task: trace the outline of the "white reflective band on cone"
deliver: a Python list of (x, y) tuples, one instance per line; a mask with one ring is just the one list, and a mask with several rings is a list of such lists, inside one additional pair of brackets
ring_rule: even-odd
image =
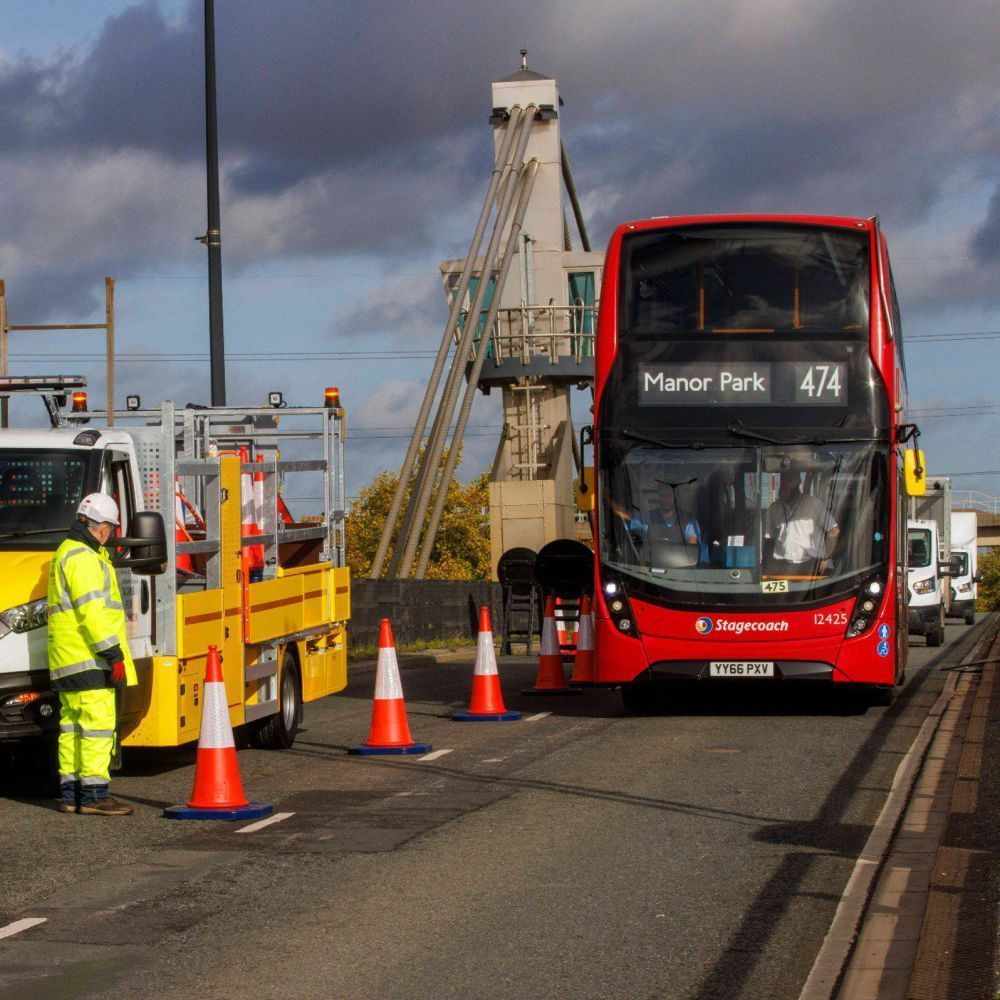
[(262, 526), (264, 515), (264, 483), (262, 478), (255, 478), (253, 485), (253, 494), (254, 520), (257, 525)]
[(546, 616), (543, 621), (543, 626), (540, 651), (541, 655), (560, 655), (560, 650), (556, 632), (555, 619), (550, 616)]
[(223, 749), (235, 746), (224, 682), (205, 682), (199, 745), (199, 749)]
[(585, 651), (593, 649), (593, 618), (592, 613), (581, 616), (577, 647), (578, 651)]
[(384, 647), (379, 649), (374, 698), (378, 700), (396, 700), (403, 699), (403, 695), (395, 647)]
[(254, 521), (254, 495), (252, 478), (251, 474), (245, 473), (241, 475), (241, 520), (244, 524), (249, 523)]
[(474, 675), (493, 675), (498, 674), (492, 631), (479, 631), (478, 636), (477, 652), (474, 670)]

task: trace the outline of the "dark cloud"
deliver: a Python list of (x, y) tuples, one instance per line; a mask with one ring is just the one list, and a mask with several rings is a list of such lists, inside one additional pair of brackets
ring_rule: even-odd
[(998, 186), (990, 200), (987, 217), (976, 233), (972, 241), (972, 248), (977, 260), (987, 264), (1000, 264), (1000, 186)]
[[(227, 270), (279, 256), (430, 254), (470, 223), (487, 177), (489, 83), (516, 68), (519, 45), (528, 39), (530, 64), (559, 80), (565, 136), (596, 246), (623, 217), (737, 209), (880, 214), (889, 227), (918, 223), (945, 196), (958, 170), (995, 183), (998, 84), (995, 55), (1000, 29), (991, 6), (971, 0), (874, 5), (858, 0), (812, 5), (774, 0), (725, 0), (695, 5), (499, 2), (428, 0), (363, 5), (343, 0), (301, 0), (281, 6), (259, 0), (217, 0), (224, 251)], [(0, 66), (0, 133), (4, 139), (0, 199), (10, 253), (0, 243), (0, 267), (28, 271), (68, 259), (81, 276), (99, 270), (132, 275), (151, 265), (203, 269), (203, 252), (191, 239), (204, 229), (202, 4), (193, 0), (176, 21), (147, 0), (106, 21), (93, 46), (65, 51), (47, 62), (21, 57)], [(995, 206), (973, 245), (981, 261), (994, 259), (998, 213)], [(76, 279), (60, 287), (64, 302), (87, 302)], [(38, 228), (37, 207), (53, 225)]]

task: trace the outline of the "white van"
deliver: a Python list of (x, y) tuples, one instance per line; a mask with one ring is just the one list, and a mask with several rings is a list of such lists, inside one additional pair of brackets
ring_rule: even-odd
[(944, 638), (945, 616), (939, 548), (938, 524), (932, 520), (912, 520), (907, 521), (907, 576), (909, 596), (909, 630), (911, 634), (925, 635), (928, 646), (940, 646)]

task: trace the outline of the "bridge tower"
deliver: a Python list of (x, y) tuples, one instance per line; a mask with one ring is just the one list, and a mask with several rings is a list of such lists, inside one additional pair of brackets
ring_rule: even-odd
[[(491, 548), (493, 573), (503, 552), (518, 545), (538, 549), (553, 539), (574, 537), (576, 458), (571, 409), (572, 388), (586, 389), (593, 383), (593, 347), (604, 254), (592, 252), (560, 131), (561, 99), (554, 79), (527, 68), (527, 51), (522, 49), (520, 69), (492, 85), (494, 169), (467, 256), (440, 265), (450, 313), (369, 576), (424, 577), (475, 393), (499, 390), (503, 401), (503, 426), (490, 477)], [(574, 216), (579, 247), (575, 250), (566, 210)], [(466, 389), (456, 418), (455, 408), (463, 381)], [(452, 348), (454, 357), (438, 396)], [(491, 234), (484, 247), (484, 237), (492, 220)]]
[[(502, 552), (522, 545), (537, 550), (553, 539), (575, 537), (576, 438), (571, 417), (571, 391), (590, 387), (594, 373), (593, 346), (604, 253), (591, 251), (562, 141), (559, 111), (562, 104), (555, 79), (527, 68), (526, 54), (522, 52), (522, 68), (492, 85), (495, 157), (500, 154), (504, 126), (514, 108), (535, 105), (540, 109), (528, 140), (525, 161), (538, 160), (539, 167), (517, 244), (505, 249), (514, 255), (509, 277), (499, 292), (499, 304), (478, 385), (483, 392), (501, 391), (503, 404), (503, 426), (490, 477), (491, 558), (494, 571)], [(467, 260), (442, 261), (440, 267), (450, 301)], [(483, 348), (482, 328), (496, 288), (488, 288), (476, 331), (475, 350)], [(581, 248), (574, 249), (566, 210), (575, 214)], [(473, 283), (463, 302), (463, 322), (468, 322), (469, 299), (476, 291)], [(473, 268), (474, 282), (481, 281), (483, 258), (477, 257)]]

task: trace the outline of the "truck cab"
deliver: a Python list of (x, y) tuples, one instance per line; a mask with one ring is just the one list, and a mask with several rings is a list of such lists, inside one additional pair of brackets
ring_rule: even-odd
[[(74, 520), (79, 503), (89, 492), (102, 491), (115, 497), (121, 513), (121, 534), (127, 534), (135, 512), (142, 507), (138, 490), (139, 474), (134, 445), (129, 435), (121, 431), (59, 428), (7, 430), (0, 433), (0, 743), (42, 737), (58, 730), (58, 699), (49, 689), (46, 643), (46, 599), (50, 559)], [(125, 609), (129, 647), (137, 658), (150, 655), (152, 580), (120, 566), (116, 571)]]
[(928, 646), (939, 646), (943, 643), (945, 622), (945, 608), (943, 598), (942, 573), (938, 526), (934, 520), (909, 519), (907, 523), (907, 578), (909, 598), (908, 610), (909, 630), (911, 634), (925, 635)]
[(951, 560), (952, 566), (951, 589), (951, 601), (947, 616), (963, 620), (968, 625), (974, 624), (977, 587), (980, 577), (977, 564), (978, 519), (975, 511), (958, 511), (951, 514)]

